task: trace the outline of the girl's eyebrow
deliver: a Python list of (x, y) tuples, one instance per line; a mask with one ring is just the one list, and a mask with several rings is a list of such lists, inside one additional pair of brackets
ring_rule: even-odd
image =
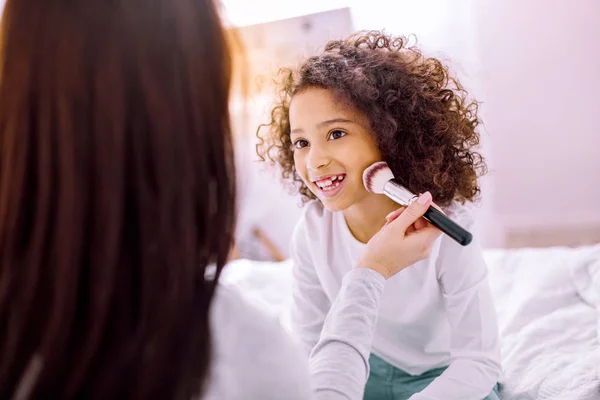
[(343, 118), (334, 118), (336, 119), (327, 120), (319, 123), (317, 126), (320, 128), (324, 127), (324, 126), (336, 123), (356, 123), (355, 121)]
[[(319, 128), (336, 123), (351, 123), (356, 124), (356, 122), (355, 121), (343, 118), (335, 118), (329, 120), (323, 121), (317, 124), (318, 129)], [(289, 133), (294, 134), (305, 132), (301, 128), (297, 128), (295, 129), (294, 129)]]

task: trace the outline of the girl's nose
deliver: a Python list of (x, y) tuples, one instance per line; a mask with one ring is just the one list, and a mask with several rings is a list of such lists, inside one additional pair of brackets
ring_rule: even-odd
[(309, 153), (306, 159), (306, 164), (307, 168), (315, 171), (327, 166), (331, 163), (331, 159), (327, 153), (317, 146), (311, 146)]

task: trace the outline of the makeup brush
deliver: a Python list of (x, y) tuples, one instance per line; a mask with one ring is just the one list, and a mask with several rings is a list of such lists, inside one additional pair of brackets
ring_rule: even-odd
[[(365, 187), (368, 191), (373, 193), (384, 194), (397, 203), (403, 206), (409, 206), (418, 196), (413, 193), (403, 186), (395, 179), (393, 174), (386, 162), (381, 161), (373, 164), (364, 171), (363, 176), (363, 182)], [(426, 220), (463, 246), (470, 244), (472, 240), (472, 234), (460, 226), (449, 218), (443, 213), (431, 205), (422, 217)]]

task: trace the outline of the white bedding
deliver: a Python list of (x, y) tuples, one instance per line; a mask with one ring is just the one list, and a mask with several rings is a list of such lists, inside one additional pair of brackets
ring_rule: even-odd
[[(512, 400), (530, 399), (557, 400), (600, 400), (600, 245), (573, 249), (563, 248), (505, 250), (486, 251), (486, 257), (490, 274), (490, 282), (498, 313), (502, 344), (503, 363), (505, 375), (502, 380), (503, 399)], [(292, 282), (290, 261), (275, 263), (238, 260), (230, 263), (223, 274), (223, 280), (238, 285), (248, 298), (266, 312), (279, 316), (284, 326), (289, 329), (287, 313), (289, 306)]]

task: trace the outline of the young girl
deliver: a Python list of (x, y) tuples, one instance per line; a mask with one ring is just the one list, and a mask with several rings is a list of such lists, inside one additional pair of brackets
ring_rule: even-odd
[[(362, 32), (342, 41), (330, 41), (321, 55), (307, 59), (296, 71), (286, 70), (278, 103), (274, 106), (266, 132), (259, 130), (259, 155), (277, 163), (283, 170), (283, 177), (299, 185), (299, 192), (308, 203), (294, 234), (291, 247), (295, 285), (292, 315), (293, 328), (308, 353), (316, 344), (329, 309), (339, 290), (343, 276), (353, 267), (370, 238), (385, 225), (387, 215), (399, 206), (384, 196), (367, 192), (362, 183), (362, 172), (375, 161), (385, 160), (399, 181), (415, 193), (431, 192), (436, 203), (453, 219), (469, 231), (474, 225), (467, 206), (480, 193), (477, 178), (487, 170), (483, 159), (475, 149), (479, 142), (477, 104), (466, 100), (466, 93), (438, 60), (424, 57), (416, 48), (407, 46), (405, 39), (376, 32)], [(497, 384), (501, 371), (497, 321), (488, 283), (486, 266), (476, 239), (467, 247), (462, 247), (443, 234), (432, 248), (429, 257), (388, 280), (380, 308), (370, 361), (370, 374), (365, 390), (365, 399), (458, 400), (499, 399)]]

